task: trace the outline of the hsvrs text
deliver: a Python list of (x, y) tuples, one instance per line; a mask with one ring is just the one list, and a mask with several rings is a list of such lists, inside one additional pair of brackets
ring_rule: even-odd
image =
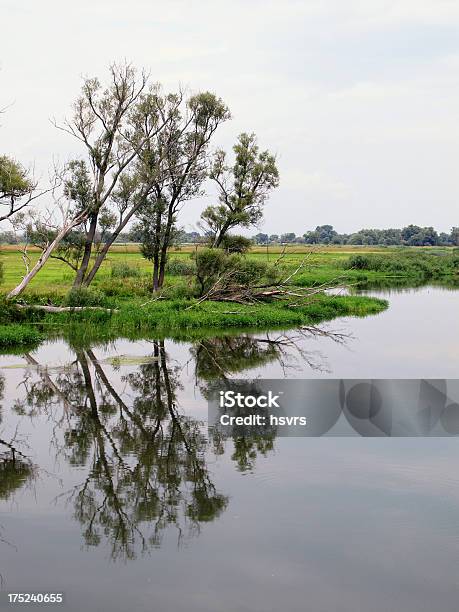
[(243, 416), (232, 416), (225, 414), (220, 416), (219, 422), (223, 426), (264, 426), (268, 424), (271, 426), (307, 426), (307, 418), (303, 416), (281, 416), (269, 415), (269, 418), (258, 414), (254, 414)]

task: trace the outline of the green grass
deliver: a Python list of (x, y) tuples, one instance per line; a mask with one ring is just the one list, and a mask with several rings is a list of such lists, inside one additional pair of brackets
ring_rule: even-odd
[[(294, 307), (286, 301), (246, 306), (224, 303), (204, 302), (198, 305), (191, 297), (193, 292), (193, 277), (189, 275), (191, 248), (171, 252), (163, 295), (167, 299), (151, 301), (150, 289), (151, 263), (142, 258), (137, 248), (132, 245), (111, 250), (93, 283), (90, 292), (68, 293), (75, 273), (62, 262), (51, 259), (35, 278), (21, 298), (28, 303), (48, 303), (72, 305), (97, 305), (107, 308), (116, 308), (118, 312), (95, 311), (49, 314), (37, 311), (18, 311), (0, 299), (0, 347), (39, 341), (41, 337), (65, 335), (76, 341), (80, 337), (108, 340), (121, 336), (132, 338), (168, 336), (183, 338), (210, 335), (212, 330), (227, 331), (245, 329), (289, 328), (344, 316), (364, 316), (377, 313), (387, 307), (387, 302), (368, 297), (319, 295), (306, 306)], [(459, 278), (459, 258), (457, 249), (439, 248), (315, 247), (294, 279), (301, 286), (316, 286), (324, 283), (411, 283), (452, 281)], [(294, 247), (281, 255), (280, 249), (257, 247), (248, 254), (249, 258), (260, 261), (278, 262), (286, 276), (297, 269), (311, 249), (307, 247)], [(0, 249), (0, 259), (3, 263), (4, 278), (1, 290), (5, 292), (17, 284), (24, 272), (20, 254), (16, 248)], [(30, 252), (32, 265), (38, 256), (38, 252)]]
[(387, 301), (361, 296), (331, 296), (319, 295), (308, 305), (292, 308), (285, 302), (247, 306), (210, 302), (199, 303), (188, 300), (173, 300), (157, 301), (143, 306), (135, 301), (120, 307), (118, 311), (91, 310), (68, 313), (47, 314), (38, 325), (48, 337), (61, 336), (68, 338), (73, 344), (92, 341), (108, 341), (117, 337), (133, 339), (152, 337), (171, 337), (177, 339), (185, 339), (207, 337), (216, 331), (279, 328), (285, 329), (303, 325), (312, 324), (342, 316), (365, 316), (378, 313), (387, 308)]
[(0, 325), (0, 349), (6, 349), (18, 347), (30, 347), (36, 345), (44, 339), (44, 335), (35, 328), (22, 324), (15, 323), (7, 325)]
[[(419, 267), (411, 265), (412, 261), (427, 262), (426, 267), (434, 267), (432, 278), (451, 274), (446, 261), (454, 257), (452, 248), (386, 247), (317, 247), (293, 246), (286, 251), (281, 261), (283, 268), (292, 271), (298, 267), (307, 253), (312, 252), (305, 266), (296, 277), (296, 282), (304, 287), (332, 281), (337, 278), (344, 282), (362, 282), (379, 280), (390, 277), (414, 278), (419, 276)], [(151, 263), (141, 257), (137, 247), (130, 245), (125, 247), (117, 246), (110, 251), (93, 284), (96, 289), (99, 285), (104, 291), (113, 284), (121, 286), (121, 281), (128, 280), (118, 273), (123, 267), (138, 271), (140, 278), (131, 277), (131, 286), (136, 288), (142, 280), (146, 292), (151, 272)], [(50, 259), (45, 266), (33, 280), (27, 290), (27, 295), (32, 296), (65, 295), (71, 286), (74, 275), (73, 271), (61, 261)], [(14, 287), (21, 279), (24, 273), (24, 267), (20, 253), (16, 247), (0, 247), (0, 260), (3, 264), (4, 276), (1, 288), (4, 292)], [(357, 254), (362, 254), (368, 258), (387, 262), (387, 268), (348, 269), (349, 259)], [(268, 254), (263, 247), (256, 247), (248, 254), (250, 258), (273, 263), (281, 256), (279, 247), (270, 247)], [(175, 260), (184, 262), (185, 266), (190, 263), (190, 254), (194, 249), (186, 248), (170, 252), (170, 262)], [(173, 273), (166, 276), (166, 283), (173, 287), (186, 277), (177, 276), (174, 266), (170, 266)], [(31, 266), (38, 259), (39, 253), (32, 250), (30, 254)], [(395, 262), (404, 262), (407, 258), (411, 264), (406, 266), (393, 266)]]

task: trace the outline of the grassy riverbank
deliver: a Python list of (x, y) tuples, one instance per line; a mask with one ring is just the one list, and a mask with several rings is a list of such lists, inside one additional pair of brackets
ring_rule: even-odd
[[(376, 314), (388, 306), (385, 301), (359, 296), (335, 296), (318, 293), (301, 306), (285, 300), (249, 305), (214, 302), (197, 303), (192, 270), (191, 247), (171, 252), (165, 285), (161, 299), (152, 299), (150, 291), (150, 263), (143, 259), (135, 246), (124, 247), (117, 246), (110, 253), (89, 291), (69, 293), (74, 274), (62, 261), (52, 260), (37, 276), (21, 299), (23, 304), (53, 304), (71, 306), (100, 306), (101, 310), (93, 310), (51, 313), (35, 310), (18, 310), (4, 302), (0, 302), (0, 348), (38, 343), (42, 338), (63, 335), (107, 340), (120, 336), (131, 338), (167, 336), (182, 338), (209, 334), (214, 330), (285, 328), (312, 324), (342, 316), (363, 316)], [(452, 282), (458, 279), (459, 256), (457, 249), (425, 249), (362, 247), (335, 247), (325, 248), (293, 247), (284, 253), (278, 248), (265, 249), (259, 246), (246, 255), (249, 259), (279, 263), (285, 276), (297, 271), (293, 282), (303, 287), (326, 285), (355, 285), (368, 282)], [(1, 253), (5, 277), (1, 289), (3, 294), (18, 282), (24, 270), (18, 249), (4, 248)], [(31, 251), (32, 264), (39, 253)]]
[(18, 344), (24, 344), (28, 334), (32, 344), (43, 338), (62, 336), (71, 338), (74, 343), (79, 336), (86, 341), (107, 341), (121, 336), (131, 339), (166, 336), (181, 339), (204, 337), (216, 331), (247, 329), (288, 328), (313, 324), (343, 316), (364, 316), (380, 312), (387, 307), (387, 301), (359, 296), (334, 296), (318, 295), (309, 304), (294, 308), (287, 302), (250, 306), (208, 302), (200, 302), (181, 299), (159, 301), (143, 304), (136, 300), (119, 304), (116, 310), (91, 310), (56, 313), (48, 313), (38, 310), (22, 310), (16, 315), (12, 315), (12, 319), (19, 319), (9, 326), (0, 326), (0, 348), (14, 346), (12, 339), (16, 333)]

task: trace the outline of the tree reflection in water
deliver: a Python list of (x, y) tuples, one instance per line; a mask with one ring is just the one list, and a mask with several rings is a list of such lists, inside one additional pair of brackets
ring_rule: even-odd
[[(16, 437), (9, 439), (4, 439), (0, 434), (0, 501), (7, 501), (11, 499), (14, 493), (30, 482), (35, 478), (35, 467), (32, 463), (20, 449), (21, 445), (17, 442)], [(0, 402), (3, 400), (3, 396), (5, 383), (4, 377), (0, 375)], [(0, 424), (2, 423), (2, 406), (0, 403)], [(5, 542), (4, 538), (0, 537), (0, 542)], [(2, 531), (0, 526), (0, 532)]]
[[(275, 361), (285, 373), (297, 367), (298, 360), (303, 368), (305, 363), (313, 370), (327, 371), (325, 359), (322, 353), (304, 348), (303, 341), (318, 337), (327, 337), (337, 343), (344, 344), (349, 337), (344, 334), (314, 327), (303, 327), (290, 334), (280, 332), (274, 334), (266, 333), (261, 337), (247, 335), (218, 337), (199, 341), (190, 349), (195, 365), (195, 379), (204, 397), (208, 398), (216, 391), (220, 391), (234, 374), (263, 366)], [(258, 455), (266, 456), (273, 449), (276, 436), (276, 428), (260, 427), (260, 431), (251, 427), (251, 436), (239, 435), (238, 428), (233, 428), (234, 433), (232, 438), (234, 449), (232, 458), (240, 472), (253, 471)], [(224, 452), (224, 442), (219, 431), (212, 430), (213, 441), (216, 452)], [(265, 410), (257, 408), (261, 415), (266, 417)], [(232, 380), (231, 390), (235, 388), (235, 384)], [(253, 392), (252, 385), (247, 391)], [(243, 381), (239, 383), (243, 387), (245, 383)]]
[[(30, 367), (23, 378), (24, 399), (16, 401), (13, 407), (17, 414), (33, 417), (44, 413), (53, 424), (52, 445), (57, 455), (86, 475), (81, 483), (59, 497), (71, 504), (75, 518), (81, 524), (86, 545), (95, 546), (107, 542), (113, 559), (131, 559), (161, 544), (165, 531), (171, 528), (177, 529), (178, 541), (199, 533), (201, 524), (216, 519), (225, 509), (229, 499), (217, 490), (211, 479), (206, 459), (208, 452), (223, 454), (227, 441), (214, 431), (209, 441), (203, 422), (180, 413), (176, 405), (184, 368), (169, 361), (164, 341), (152, 341), (152, 355), (133, 371), (123, 376), (118, 375), (116, 384), (90, 348), (74, 347), (75, 359), (65, 367), (53, 370), (39, 364), (31, 354), (23, 355)], [(234, 374), (275, 361), (286, 371), (298, 357), (314, 368), (321, 368), (323, 364), (320, 354), (303, 350), (295, 337), (280, 333), (276, 335), (225, 337), (198, 341), (190, 349), (197, 384), (205, 398), (214, 386), (224, 384)], [(254, 470), (257, 456), (273, 451), (276, 433), (274, 429), (249, 436), (234, 435), (232, 439), (232, 459), (240, 471)], [(3, 498), (33, 475), (34, 468), (7, 449), (17, 464), (3, 463), (6, 479), (0, 494)], [(312, 332), (299, 330), (300, 339)], [(336, 341), (342, 341), (342, 337), (330, 335)], [(125, 387), (119, 392), (120, 381)]]
[(85, 543), (89, 546), (99, 545), (104, 540), (110, 542), (112, 559), (133, 559), (139, 553), (160, 545), (163, 533), (169, 527), (177, 528), (179, 541), (200, 531), (200, 523), (214, 520), (226, 507), (228, 499), (217, 491), (211, 480), (205, 458), (208, 443), (200, 421), (180, 414), (175, 403), (179, 383), (178, 368), (169, 367), (163, 341), (154, 342), (151, 362), (140, 366), (137, 371), (121, 378), (133, 393), (133, 399), (128, 404), (116, 390), (93, 351), (80, 349), (76, 351), (76, 360), (53, 380), (47, 371), (39, 368), (40, 382), (28, 383), (26, 401), (16, 404), (16, 411), (34, 413), (39, 409), (50, 410), (53, 404), (62, 405), (65, 415), (59, 421), (59, 426), (64, 428), (63, 444), (55, 437), (54, 443), (70, 463), (88, 469), (85, 480), (63, 496), (73, 504), (75, 518), (82, 524)]

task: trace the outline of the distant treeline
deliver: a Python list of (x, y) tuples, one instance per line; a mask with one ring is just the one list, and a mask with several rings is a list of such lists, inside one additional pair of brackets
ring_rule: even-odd
[(459, 227), (453, 227), (450, 233), (442, 232), (438, 233), (433, 227), (422, 227), (415, 225), (409, 225), (401, 229), (363, 229), (351, 234), (340, 234), (330, 225), (322, 225), (299, 236), (294, 233), (272, 234), (259, 233), (252, 237), (256, 244), (280, 243), (287, 244), (291, 243), (335, 245), (361, 245), (410, 246), (459, 246)]
[[(252, 242), (257, 245), (278, 244), (309, 244), (338, 245), (372, 245), (395, 246), (459, 246), (459, 227), (453, 227), (450, 233), (442, 232), (438, 233), (433, 227), (422, 227), (412, 224), (400, 229), (363, 229), (351, 234), (340, 234), (330, 225), (322, 225), (299, 236), (292, 232), (279, 234), (258, 233), (251, 237)], [(206, 243), (209, 239), (204, 235), (196, 231), (189, 232), (177, 231), (175, 238), (175, 244), (187, 244)], [(137, 228), (134, 228), (130, 231), (120, 233), (115, 242), (120, 243), (138, 243), (142, 241)], [(26, 236), (9, 231), (0, 232), (0, 244), (15, 244), (26, 240)]]

